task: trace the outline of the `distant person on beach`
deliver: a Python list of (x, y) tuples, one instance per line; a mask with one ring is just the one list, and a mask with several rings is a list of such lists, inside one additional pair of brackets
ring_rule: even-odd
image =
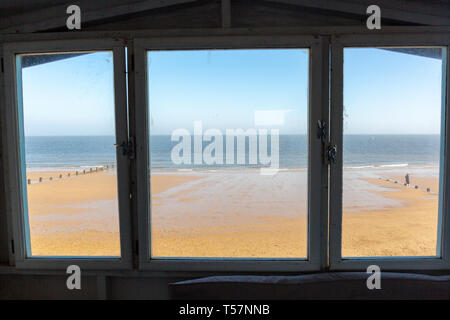
[(407, 173), (405, 177), (405, 181), (408, 186), (410, 183), (409, 174)]

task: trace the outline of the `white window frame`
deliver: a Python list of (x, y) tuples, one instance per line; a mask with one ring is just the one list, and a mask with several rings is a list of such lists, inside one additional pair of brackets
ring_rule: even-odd
[(115, 125), (116, 140), (118, 144), (128, 140), (128, 125), (125, 58), (125, 46), (122, 40), (102, 38), (103, 39), (52, 40), (44, 41), (3, 43), (3, 49), (4, 66), (5, 116), (4, 140), (5, 146), (5, 165), (8, 214), (8, 221), (12, 221), (10, 233), (14, 242), (13, 264), (19, 269), (65, 269), (68, 265), (76, 264), (82, 269), (132, 269), (130, 206), (129, 171), (128, 158), (117, 150), (118, 193), (121, 257), (103, 257), (99, 256), (87, 257), (62, 257), (58, 256), (40, 257), (28, 257), (25, 229), (25, 217), (23, 195), (25, 180), (21, 167), (20, 140), (20, 125), (19, 108), (17, 98), (16, 63), (16, 54), (53, 52), (96, 51), (105, 50), (113, 52), (114, 78)]
[[(323, 101), (323, 91), (328, 92), (322, 80), (324, 64), (323, 53), (323, 38), (316, 36), (231, 36), (151, 38), (134, 40), (135, 90), (136, 108), (135, 112), (136, 148), (137, 194), (137, 204), (139, 243), (139, 267), (143, 270), (178, 271), (319, 271), (323, 262), (324, 248), (327, 244), (324, 238), (323, 221), (328, 217), (323, 205), (323, 182), (322, 175), (326, 171), (326, 167), (322, 160), (322, 142), (317, 136), (317, 122), (322, 119), (324, 109), (328, 111), (328, 101)], [(308, 151), (308, 259), (277, 259), (193, 258), (151, 259), (150, 192), (149, 145), (147, 75), (147, 51), (156, 50), (247, 49), (258, 49), (262, 48), (279, 49), (288, 48), (310, 48), (309, 70), (308, 137), (309, 142)], [(328, 73), (328, 64), (324, 68)]]
[[(450, 270), (450, 194), (449, 159), (445, 155), (444, 168), (444, 189), (441, 193), (443, 207), (441, 221), (442, 227), (441, 258), (344, 258), (340, 257), (341, 243), (342, 201), (342, 154), (338, 147), (337, 164), (328, 165), (323, 160), (324, 147), (317, 138), (317, 120), (331, 121), (330, 144), (342, 145), (342, 55), (344, 47), (404, 46), (447, 46), (445, 137), (445, 150), (450, 150), (450, 122), (448, 109), (450, 105), (450, 35), (447, 27), (433, 28), (385, 28), (381, 31), (370, 31), (359, 28), (318, 28), (303, 28), (299, 35), (288, 31), (284, 34), (260, 35), (256, 32), (239, 31), (235, 34), (201, 33), (196, 36), (186, 36), (190, 31), (175, 36), (170, 32), (124, 32), (116, 34), (120, 39), (110, 39), (110, 32), (95, 32), (91, 34), (15, 35), (0, 38), (4, 62), (3, 86), (5, 97), (1, 97), (3, 124), (2, 132), (8, 231), (8, 241), (14, 240), (15, 253), (10, 249), (10, 262), (19, 269), (59, 269), (71, 264), (77, 264), (84, 269), (102, 270), (132, 269), (132, 253), (139, 253), (138, 270), (173, 271), (286, 272), (332, 270), (365, 270), (370, 264), (377, 264), (384, 270)], [(309, 105), (308, 250), (308, 260), (284, 259), (150, 259), (150, 184), (149, 160), (146, 67), (146, 50), (231, 49), (254, 49), (259, 48), (310, 48)], [(127, 117), (130, 117), (129, 130), (136, 135), (136, 162), (131, 162), (132, 172), (128, 171), (129, 160), (118, 153), (117, 159), (120, 170), (118, 183), (119, 189), (121, 258), (94, 257), (84, 258), (27, 258), (25, 252), (22, 199), (21, 194), (22, 182), (16, 179), (20, 176), (15, 71), (15, 53), (26, 53), (82, 51), (84, 50), (112, 50), (114, 54), (114, 75), (116, 118), (116, 138), (119, 143), (127, 140)], [(125, 67), (125, 43), (129, 45), (129, 63), (133, 62), (129, 89), (130, 109), (127, 114)], [(329, 87), (329, 36), (331, 40), (331, 87)], [(136, 191), (130, 188), (130, 173), (134, 173), (136, 177)], [(130, 213), (130, 194), (136, 206)], [(131, 247), (132, 237), (138, 239), (136, 246)], [(131, 218), (131, 213), (137, 214), (137, 221)], [(131, 223), (139, 230), (136, 236)], [(65, 37), (71, 40), (57, 40)], [(325, 34), (318, 37), (312, 34)]]
[[(331, 88), (331, 110), (330, 115), (331, 121), (330, 144), (338, 146), (337, 163), (330, 166), (330, 232), (329, 236), (330, 264), (330, 270), (364, 270), (371, 265), (378, 265), (383, 270), (427, 270), (438, 269), (442, 270), (450, 268), (450, 209), (449, 205), (450, 177), (449, 167), (450, 133), (449, 97), (450, 89), (450, 37), (449, 33), (429, 33), (425, 34), (413, 33), (385, 34), (373, 32), (375, 33), (337, 35), (332, 37)], [(442, 89), (445, 97), (442, 115), (442, 125), (445, 132), (443, 136), (444, 142), (445, 156), (441, 156), (441, 166), (443, 166), (443, 190), (440, 190), (441, 214), (438, 235), (441, 239), (440, 245), (440, 257), (377, 257), (345, 258), (341, 257), (342, 233), (342, 211), (343, 157), (342, 153), (343, 135), (343, 49), (349, 47), (380, 47), (382, 46), (400, 47), (405, 46), (421, 47), (426, 46), (447, 46), (446, 55), (443, 65), (444, 80)]]

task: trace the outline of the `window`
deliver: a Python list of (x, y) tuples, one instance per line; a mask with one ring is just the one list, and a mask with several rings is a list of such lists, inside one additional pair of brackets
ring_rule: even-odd
[(124, 49), (107, 47), (95, 50), (96, 45), (88, 44), (89, 50), (77, 49), (75, 43), (68, 46), (68, 51), (54, 51), (50, 45), (24, 47), (20, 44), (7, 45), (7, 73), (14, 75), (15, 101), (16, 108), (10, 108), (11, 115), (18, 120), (9, 132), (15, 151), (11, 157), (16, 175), (11, 174), (11, 180), (23, 191), (17, 195), (16, 209), (21, 215), (15, 215), (15, 248), (17, 252), (16, 264), (24, 267), (40, 265), (55, 266), (66, 264), (63, 259), (68, 259), (85, 267), (99, 268), (103, 260), (113, 268), (126, 266), (130, 261), (128, 207), (128, 158), (121, 153), (120, 144), (127, 139), (127, 123), (124, 73), (116, 74), (124, 65)]
[(343, 34), (338, 37), (292, 36), (268, 37), (264, 36), (134, 39), (129, 56), (122, 40), (78, 40), (8, 43), (3, 45), (5, 97), (5, 170), (11, 226), (11, 258), (18, 268), (60, 268), (70, 263), (89, 269), (129, 269), (138, 261), (140, 270), (187, 271), (273, 271), (364, 270), (374, 263), (384, 270), (445, 269), (450, 265), (450, 220), (448, 212), (448, 136), (449, 46), (439, 34), (428, 36), (413, 34), (385, 34)]
[(397, 37), (374, 38), (372, 42), (362, 37), (344, 37), (333, 44), (331, 107), (331, 146), (343, 151), (337, 155), (336, 163), (331, 164), (330, 183), (330, 261), (332, 269), (361, 269), (374, 264), (386, 269), (438, 269), (448, 265), (448, 248), (445, 243), (448, 232), (447, 207), (444, 190), (448, 176), (444, 158), (448, 142), (446, 128), (447, 118), (447, 101), (448, 47), (439, 46), (439, 41), (418, 37), (406, 36), (401, 38)]
[(320, 184), (323, 164), (321, 156), (321, 139), (317, 137), (317, 125), (321, 112), (320, 84), (321, 62), (320, 41), (311, 37), (294, 37), (280, 40), (270, 47), (256, 37), (245, 44), (250, 48), (236, 46), (233, 39), (207, 38), (197, 49), (178, 43), (176, 38), (165, 43), (149, 40), (135, 41), (136, 99), (136, 147), (141, 153), (137, 155), (136, 166), (139, 173), (137, 184), (137, 203), (140, 229), (139, 248), (141, 268), (153, 270), (278, 270), (318, 270), (320, 254), (320, 198), (317, 194)]

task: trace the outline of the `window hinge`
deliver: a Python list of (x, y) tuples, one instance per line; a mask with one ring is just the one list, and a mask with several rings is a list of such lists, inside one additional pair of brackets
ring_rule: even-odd
[(115, 144), (115, 146), (121, 149), (123, 155), (128, 157), (130, 159), (134, 159), (135, 157), (135, 138), (133, 137), (129, 137), (129, 139), (127, 142), (123, 142), (120, 144)]
[(322, 140), (322, 142), (326, 142), (327, 134), (327, 123), (324, 121), (318, 120), (317, 137), (317, 138)]
[(15, 254), (15, 252), (14, 239), (11, 239), (11, 250), (12, 254)]
[(317, 138), (321, 140), (322, 141), (323, 149), (323, 155), (324, 163), (327, 164), (332, 164), (330, 163), (336, 164), (337, 160), (337, 146), (335, 145), (331, 145), (329, 144), (327, 139), (328, 135), (328, 131), (327, 124), (325, 121), (318, 120), (317, 134)]
[(317, 138), (321, 140), (322, 144), (322, 154), (324, 166), (330, 164), (330, 153), (327, 136), (328, 138), (328, 130), (326, 121), (320, 120), (318, 120), (317, 129)]

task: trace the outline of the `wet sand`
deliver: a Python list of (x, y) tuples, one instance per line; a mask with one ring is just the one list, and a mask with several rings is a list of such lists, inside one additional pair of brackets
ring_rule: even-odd
[[(152, 233), (152, 256), (157, 257), (225, 257), (306, 258), (307, 251), (306, 240), (307, 229), (306, 204), (306, 170), (283, 171), (273, 176), (260, 175), (259, 170), (249, 171), (222, 171), (196, 174), (199, 179), (162, 192), (153, 196)], [(153, 174), (152, 178), (155, 182), (164, 179), (164, 175)]]
[[(153, 172), (151, 179), (152, 201), (152, 255), (156, 257), (230, 257), (305, 258), (307, 250), (306, 241), (307, 227), (306, 204), (306, 170), (281, 171), (275, 176), (261, 176), (258, 171), (237, 170), (210, 172)], [(412, 182), (421, 185), (420, 189), (409, 188), (385, 179), (401, 180), (404, 170), (387, 170), (379, 171), (353, 170), (344, 180), (348, 190), (344, 191), (343, 256), (397, 256), (434, 255), (436, 251), (437, 219), (437, 196), (433, 192), (437, 183), (436, 177), (427, 178), (428, 172), (416, 172), (408, 168)], [(114, 171), (101, 171), (28, 185), (32, 255), (97, 255), (118, 256), (120, 252), (116, 175)], [(431, 193), (425, 192), (428, 185), (433, 189)], [(44, 172), (49, 175), (56, 173)]]

